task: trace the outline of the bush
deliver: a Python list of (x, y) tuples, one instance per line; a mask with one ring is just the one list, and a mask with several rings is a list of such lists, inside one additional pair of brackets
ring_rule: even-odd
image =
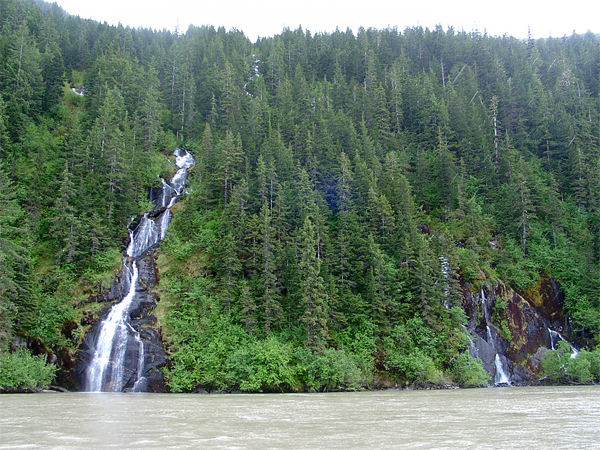
[(451, 362), (450, 367), (450, 374), (455, 382), (462, 387), (467, 387), (484, 386), (488, 384), (490, 376), (483, 367), (480, 359), (472, 358), (468, 351), (466, 351), (457, 355)]
[[(584, 352), (587, 354), (587, 358), (590, 362), (590, 372), (595, 382), (596, 381), (600, 381), (600, 348), (598, 348), (592, 352)], [(583, 352), (583, 351), (579, 353), (581, 354)]]
[(55, 375), (56, 367), (45, 363), (43, 356), (32, 356), (28, 350), (18, 348), (17, 352), (0, 354), (0, 391), (20, 391), (37, 390), (47, 388), (51, 383)]
[(389, 361), (392, 366), (396, 367), (398, 371), (404, 374), (408, 380), (421, 384), (441, 384), (443, 380), (443, 373), (436, 365), (434, 360), (415, 348), (410, 354), (404, 355), (397, 355), (396, 358)]
[(420, 384), (438, 384), (442, 383), (444, 376), (438, 364), (440, 358), (439, 351), (444, 347), (439, 337), (431, 329), (427, 328), (421, 318), (412, 318), (406, 324), (395, 326), (389, 337), (385, 339), (384, 345), (385, 353), (385, 365), (386, 369), (397, 373), (408, 381)]
[(582, 350), (573, 358), (573, 352), (569, 343), (565, 341), (560, 341), (556, 350), (547, 350), (541, 362), (542, 366), (541, 375), (551, 381), (557, 383), (570, 383), (587, 384), (600, 377), (600, 363), (598, 350), (591, 352)]
[(572, 358), (572, 360), (568, 368), (568, 374), (571, 379), (575, 382), (581, 384), (585, 384), (590, 383), (593, 379), (590, 369), (591, 369), (591, 363), (587, 356), (589, 352), (582, 350), (576, 358)]
[(64, 336), (60, 332), (62, 325), (74, 319), (74, 312), (70, 303), (71, 299), (65, 295), (41, 295), (38, 300), (39, 305), (36, 312), (35, 322), (29, 331), (29, 335), (40, 338), (45, 345), (68, 345)]
[(263, 340), (257, 340), (246, 346), (242, 347), (233, 353), (227, 361), (227, 367), (231, 374), (232, 380), (242, 391), (267, 392), (295, 390), (299, 390), (298, 369), (294, 359), (293, 348), (291, 344), (283, 342), (273, 335)]
[(181, 305), (180, 310), (171, 314), (168, 318), (167, 322), (170, 332), (178, 337), (177, 342), (173, 345), (177, 348), (171, 358), (171, 362), (166, 370), (166, 380), (170, 390), (174, 392), (189, 391), (199, 386), (221, 390), (233, 387), (235, 378), (225, 365), (234, 352), (247, 346), (248, 337), (241, 326), (231, 322), (228, 316), (217, 316), (215, 312), (218, 308), (215, 298), (200, 295), (198, 300)]
[(333, 390), (356, 390), (360, 389), (367, 384), (369, 376), (364, 374), (358, 366), (355, 356), (342, 349), (327, 348), (321, 353), (313, 353), (306, 349), (302, 348), (297, 350), (297, 357), (304, 375), (303, 380), (304, 384), (308, 390), (326, 391)]
[(571, 359), (571, 349), (569, 344), (564, 341), (560, 341), (556, 350), (550, 350), (546, 351), (541, 362), (542, 369), (541, 376), (548, 379), (553, 382), (564, 382), (568, 381), (568, 369)]

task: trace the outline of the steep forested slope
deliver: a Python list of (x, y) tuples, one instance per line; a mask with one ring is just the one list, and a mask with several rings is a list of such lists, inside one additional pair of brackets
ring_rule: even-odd
[[(565, 317), (563, 334), (594, 351), (600, 337), (598, 277), (600, 182), (600, 39), (591, 33), (555, 39), (524, 40), (439, 29), (365, 30), (315, 34), (299, 29), (251, 43), (240, 31), (191, 26), (185, 34), (110, 26), (70, 16), (54, 5), (42, 10), (29, 1), (0, 0), (0, 325), (2, 352), (25, 337), (35, 352), (56, 356), (64, 377), (72, 365), (75, 350), (104, 305), (99, 302), (119, 267), (130, 218), (148, 210), (147, 191), (172, 169), (168, 159), (177, 145), (189, 149), (196, 158), (186, 197), (175, 208), (174, 218), (157, 263), (160, 274), (158, 319), (171, 360), (166, 369), (168, 386), (174, 391), (201, 387), (264, 390), (353, 388), (401, 382), (479, 384), (486, 381), (480, 365), (469, 353), (464, 306), (468, 294), (505, 286), (531, 299), (548, 278), (561, 287)], [(508, 343), (512, 338), (500, 302), (489, 322)], [(597, 352), (585, 354), (592, 377), (600, 376)]]

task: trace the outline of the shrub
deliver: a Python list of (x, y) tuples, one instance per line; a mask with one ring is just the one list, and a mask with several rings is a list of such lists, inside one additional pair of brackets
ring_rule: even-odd
[(457, 355), (451, 362), (450, 367), (450, 374), (455, 382), (462, 387), (466, 387), (485, 386), (489, 382), (490, 376), (483, 367), (480, 359), (472, 358), (468, 351), (466, 351)]
[(366, 385), (368, 376), (363, 373), (357, 364), (355, 356), (342, 349), (327, 348), (321, 353), (314, 353), (304, 348), (297, 349), (296, 355), (304, 377), (303, 382), (308, 390), (357, 390)]
[(296, 390), (299, 388), (298, 369), (294, 359), (293, 348), (291, 344), (283, 342), (275, 336), (271, 336), (263, 340), (256, 340), (232, 353), (226, 363), (231, 375), (232, 380), (244, 391), (267, 391), (271, 392), (278, 391)]
[(559, 383), (572, 382), (582, 384), (586, 384), (591, 382), (600, 376), (600, 364), (598, 350), (591, 352), (582, 350), (573, 358), (573, 352), (569, 343), (565, 341), (560, 341), (556, 350), (547, 350), (541, 362), (542, 366), (541, 375), (553, 382)]
[(42, 356), (32, 356), (28, 350), (18, 348), (17, 352), (0, 354), (0, 391), (18, 391), (37, 390), (47, 388), (53, 380), (56, 370), (55, 366), (46, 364)]

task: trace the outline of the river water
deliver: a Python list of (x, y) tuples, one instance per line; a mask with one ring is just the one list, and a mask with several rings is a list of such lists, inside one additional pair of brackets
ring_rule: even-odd
[(0, 395), (0, 449), (150, 449), (432, 449), (585, 449), (600, 448), (600, 386), (582, 386), (578, 387), (542, 387), (428, 391), (390, 391), (314, 394), (126, 394), (74, 393), (10, 394)]

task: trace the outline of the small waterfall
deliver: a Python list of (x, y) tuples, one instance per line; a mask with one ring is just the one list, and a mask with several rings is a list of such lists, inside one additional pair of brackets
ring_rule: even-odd
[[(182, 192), (187, 178), (187, 169), (193, 166), (195, 162), (191, 154), (184, 149), (177, 149), (174, 153), (178, 170), (169, 183), (162, 181), (163, 187), (160, 198), (156, 199), (155, 209), (165, 208), (164, 212), (156, 219), (149, 217), (149, 213), (144, 214), (135, 230), (129, 230), (130, 241), (123, 264), (123, 271), (126, 275), (127, 294), (120, 302), (112, 307), (106, 319), (101, 322), (95, 344), (93, 357), (86, 371), (86, 390), (94, 392), (108, 391), (113, 392), (120, 392), (133, 383), (133, 392), (145, 391), (146, 381), (144, 377), (145, 359), (144, 342), (139, 332), (129, 322), (130, 310), (138, 289), (144, 289), (138, 282), (138, 259), (164, 238), (172, 216), (170, 209)], [(127, 351), (136, 358), (128, 358), (135, 361), (136, 367), (125, 367)]]
[(492, 346), (495, 352), (495, 360), (494, 360), (496, 371), (494, 379), (494, 385), (511, 385), (510, 379), (505, 370), (503, 361), (496, 349), (496, 343), (491, 329), (489, 325), (492, 322), (489, 314), (486, 296), (483, 287), (481, 290), (481, 297), (486, 325), (487, 342)]
[(550, 336), (551, 346), (552, 350), (556, 350), (556, 346), (558, 341), (560, 340), (564, 341), (568, 343), (571, 349), (571, 358), (574, 359), (578, 356), (579, 351), (559, 333), (549, 328), (548, 327), (548, 331)]
[(142, 218), (138, 226), (135, 230), (133, 238), (131, 240), (127, 253), (129, 257), (137, 258), (143, 254), (148, 249), (160, 241), (160, 235), (158, 227), (155, 221), (149, 217), (147, 212)]
[(162, 190), (160, 199), (158, 199), (155, 206), (159, 209), (163, 207), (167, 207), (167, 205), (176, 192), (176, 191), (169, 183), (162, 179)]
[(443, 286), (444, 296), (443, 303), (447, 310), (451, 308), (449, 300), (450, 295), (449, 276), (449, 260), (443, 255), (439, 257), (441, 265), (441, 270), (444, 280), (445, 280)]
[(496, 352), (495, 361), (496, 372), (495, 377), (495, 384), (498, 385), (502, 384), (506, 385), (510, 385), (510, 380), (505, 371), (504, 370), (503, 364), (499, 354)]
[(166, 232), (170, 223), (172, 216), (172, 214), (169, 208), (173, 205), (171, 204), (174, 203), (175, 197), (174, 197), (169, 204), (169, 207), (165, 210), (161, 216), (160, 223), (160, 240), (163, 240), (166, 236)]
[(466, 325), (462, 325), (463, 328), (467, 337), (468, 337), (470, 344), (470, 353), (471, 357), (475, 358), (479, 358), (479, 351), (472, 338), (469, 330)]

